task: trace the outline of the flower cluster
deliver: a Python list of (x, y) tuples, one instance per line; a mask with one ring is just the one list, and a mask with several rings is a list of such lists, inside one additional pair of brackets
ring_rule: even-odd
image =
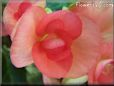
[(3, 18), (5, 27), (3, 31), (9, 35), (10, 35), (12, 42), (10, 53), (12, 63), (17, 67), (19, 68), (24, 67), (30, 64), (34, 63), (43, 75), (53, 78), (76, 78), (80, 77), (84, 75), (88, 75), (89, 77), (89, 83), (91, 84), (96, 83), (94, 84), (103, 83), (114, 83), (113, 80), (113, 68), (114, 63), (113, 56), (112, 57), (113, 52), (112, 47), (113, 47), (112, 38), (113, 40), (112, 34), (113, 30), (112, 19), (113, 17), (111, 13), (113, 8), (111, 7), (103, 8), (99, 10), (94, 7), (81, 7), (74, 5), (73, 5), (67, 10), (61, 10), (57, 11), (47, 14), (44, 8), (45, 8), (45, 0), (40, 0), (34, 3), (28, 0), (25, 0), (13, 2), (10, 0), (5, 8)]

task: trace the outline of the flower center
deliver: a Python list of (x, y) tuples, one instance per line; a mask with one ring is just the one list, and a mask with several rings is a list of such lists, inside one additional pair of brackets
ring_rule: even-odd
[(47, 52), (54, 53), (55, 53), (63, 51), (65, 46), (65, 42), (61, 39), (48, 39), (42, 42), (43, 49), (44, 48)]
[[(53, 34), (45, 34), (44, 36), (38, 39), (38, 40), (40, 43), (41, 48), (45, 51), (49, 59), (57, 61), (64, 58), (65, 57), (62, 57), (58, 56), (60, 54), (61, 56), (61, 53), (65, 52), (68, 47), (67, 46), (66, 42), (63, 40), (59, 38)], [(57, 59), (56, 57), (57, 56)]]

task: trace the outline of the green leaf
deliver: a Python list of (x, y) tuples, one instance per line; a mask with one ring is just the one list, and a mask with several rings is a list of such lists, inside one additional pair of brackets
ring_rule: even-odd
[(45, 10), (48, 14), (54, 12), (49, 8), (45, 8)]
[(26, 72), (25, 68), (21, 68), (19, 69), (14, 67), (11, 62), (10, 57), (10, 50), (8, 46), (10, 45), (6, 43), (10, 42), (9, 41), (6, 37), (2, 39), (5, 41), (2, 41), (6, 44), (3, 44), (2, 49), (2, 84), (18, 84), (27, 83), (26, 80)]
[(27, 80), (29, 84), (43, 85), (42, 76), (42, 75), (34, 65), (33, 64), (31, 65), (27, 67), (26, 66), (27, 74)]
[(88, 76), (86, 75), (78, 78), (73, 79), (69, 78), (67, 78), (63, 79), (62, 84), (65, 85), (76, 85), (76, 84), (80, 85), (86, 83), (88, 79)]
[(62, 10), (68, 10), (68, 7), (64, 6), (63, 6)]

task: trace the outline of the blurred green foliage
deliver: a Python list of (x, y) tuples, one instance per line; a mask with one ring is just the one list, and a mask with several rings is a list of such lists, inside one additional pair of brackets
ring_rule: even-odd
[[(2, 84), (39, 84), (37, 85), (41, 84), (39, 85), (43, 84), (42, 77), (42, 75), (38, 70), (33, 64), (28, 66), (29, 67), (21, 68), (15, 68), (12, 64), (10, 58), (10, 51), (11, 41), (9, 36), (5, 36), (7, 37), (2, 37)], [(53, 0), (57, 2), (54, 3), (50, 1), (54, 1), (52, 0), (47, 0), (47, 4), (46, 4), (47, 6), (46, 7), (50, 8), (54, 11), (62, 9), (63, 6), (69, 6), (71, 4), (76, 2), (76, 0)], [(2, 13), (4, 9), (4, 8), (6, 5), (8, 0), (2, 0)]]
[[(17, 68), (12, 65), (10, 58), (10, 51), (11, 41), (9, 36), (4, 36), (6, 37), (2, 37), (2, 84), (10, 84), (14, 85), (15, 84), (36, 84), (41, 85), (43, 84), (42, 80), (42, 76), (40, 72), (38, 70), (33, 64), (28, 66), (29, 67), (23, 68)], [(3, 12), (3, 11), (6, 5), (8, 0), (2, 0), (2, 14)]]
[(9, 36), (5, 37), (2, 37), (2, 84), (36, 84), (40, 85), (38, 84), (42, 85), (43, 84), (42, 80), (42, 76), (40, 72), (36, 68), (33, 64), (28, 66), (29, 67), (23, 68), (15, 68), (12, 64), (10, 58), (10, 51), (11, 41), (9, 37)]
[(63, 6), (69, 7), (68, 6), (72, 4), (73, 4), (78, 0), (46, 0), (46, 4), (47, 2), (46, 7), (50, 8), (54, 11), (59, 10), (61, 10)]

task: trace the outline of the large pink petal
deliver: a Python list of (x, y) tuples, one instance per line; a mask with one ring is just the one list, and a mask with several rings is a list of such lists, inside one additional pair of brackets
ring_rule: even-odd
[(27, 10), (23, 15), (19, 21), (17, 25), (16, 23), (15, 29), (17, 29), (17, 30), (14, 36), (13, 35), (13, 40), (11, 48), (11, 59), (13, 64), (17, 67), (23, 67), (27, 65), (32, 63), (33, 62), (32, 59), (32, 54), (31, 56), (32, 51), (31, 51), (33, 44), (37, 41), (36, 32), (35, 34), (36, 25), (38, 25), (40, 21), (45, 14), (46, 13), (42, 10), (44, 9), (38, 8), (37, 6), (33, 6)]
[[(91, 0), (86, 1), (82, 0), (79, 0), (80, 4), (77, 6), (70, 7), (72, 8), (70, 9), (74, 12), (76, 12), (91, 19), (95, 22), (100, 26), (101, 31), (104, 31), (102, 32), (109, 30), (107, 29), (112, 29), (110, 28), (113, 24), (113, 6), (111, 5), (114, 5), (110, 3), (112, 3), (111, 0), (108, 1), (106, 0), (101, 1), (103, 0), (97, 0), (93, 1), (93, 3), (92, 2)], [(96, 5), (101, 7), (99, 7), (93, 6), (94, 3)], [(87, 3), (91, 3), (92, 5), (87, 6), (89, 4)], [(105, 6), (107, 2), (108, 4), (109, 2), (108, 6)], [(85, 6), (83, 5), (87, 5)], [(81, 5), (83, 6), (80, 6)]]
[(82, 25), (79, 17), (73, 13), (69, 11), (57, 11), (44, 17), (38, 29), (37, 30), (38, 37), (39, 35), (41, 36), (47, 33), (53, 33), (57, 36), (63, 39), (68, 42), (72, 42), (73, 39), (75, 39), (80, 36), (82, 28)]
[(74, 41), (71, 48), (72, 48), (73, 56), (73, 63), (70, 71), (67, 76), (68, 77), (77, 77), (87, 74), (92, 66), (94, 65), (99, 58), (100, 56), (100, 32), (98, 28), (95, 23), (94, 23), (90, 20), (84, 17), (81, 17), (83, 26), (82, 31), (82, 33), (80, 37)]

